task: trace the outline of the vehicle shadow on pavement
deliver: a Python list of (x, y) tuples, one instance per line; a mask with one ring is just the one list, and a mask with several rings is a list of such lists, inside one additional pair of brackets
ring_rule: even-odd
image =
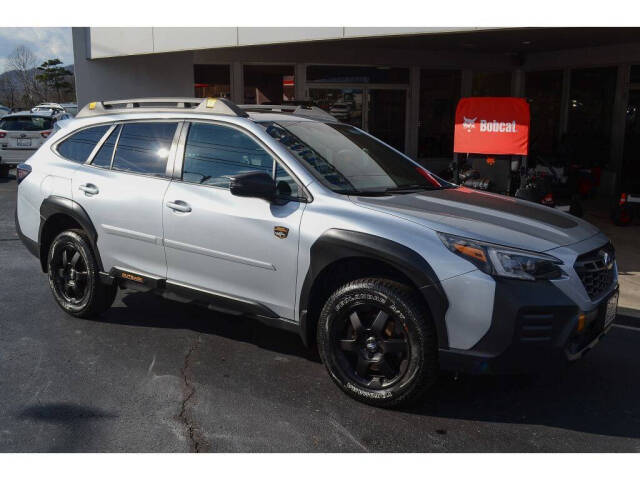
[[(595, 351), (577, 364), (542, 373), (526, 375), (478, 376), (444, 373), (423, 402), (417, 406), (383, 413), (390, 416), (403, 415), (521, 425), (541, 425), (590, 434), (640, 439), (640, 384), (635, 373), (637, 347), (635, 338), (626, 336), (619, 330), (610, 334)], [(172, 301), (153, 294), (126, 291), (112, 309), (95, 321), (146, 328), (184, 329), (246, 343), (280, 354), (296, 356), (309, 361), (320, 362), (316, 348), (307, 349), (296, 334), (269, 327), (249, 318), (218, 313), (195, 304)]]
[(550, 372), (521, 375), (482, 376), (443, 374), (426, 400), (421, 404), (403, 411), (407, 413), (436, 417), (508, 424), (541, 425), (591, 434), (630, 438), (640, 438), (640, 389), (637, 382), (632, 382), (634, 365), (629, 364), (625, 373), (612, 373), (594, 362), (590, 365), (573, 365)]
[(151, 328), (185, 329), (209, 335), (222, 336), (232, 340), (249, 343), (276, 353), (301, 357), (312, 361), (321, 362), (315, 348), (306, 348), (297, 334), (268, 326), (248, 317), (226, 314), (213, 311), (193, 302), (185, 303), (166, 299), (151, 293), (124, 291), (121, 300), (125, 307), (115, 305), (97, 320), (101, 322)]
[[(17, 415), (17, 419), (45, 423), (57, 426), (61, 435), (54, 436), (55, 443), (47, 448), (47, 452), (66, 452), (87, 451), (92, 438), (100, 438), (96, 431), (99, 427), (95, 422), (114, 418), (118, 416), (96, 408), (85, 407), (81, 405), (70, 403), (48, 403), (42, 405), (32, 406), (24, 409)], [(91, 450), (99, 451), (101, 446), (95, 445)]]

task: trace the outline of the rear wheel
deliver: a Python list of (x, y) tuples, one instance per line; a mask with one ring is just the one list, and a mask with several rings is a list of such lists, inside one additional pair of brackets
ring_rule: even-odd
[(0, 178), (6, 178), (9, 176), (10, 168), (9, 166), (1, 165), (0, 166)]
[(88, 318), (98, 315), (110, 307), (114, 300), (117, 290), (116, 285), (105, 285), (100, 282), (98, 266), (86, 235), (82, 230), (69, 230), (61, 233), (54, 239), (50, 247), (47, 261), (49, 282), (54, 297), (61, 308), (66, 312), (77, 317)]
[(428, 312), (414, 290), (403, 284), (385, 279), (369, 278), (353, 281), (339, 288), (327, 301), (320, 315), (318, 326), (318, 344), (321, 357), (332, 378), (347, 394), (360, 401), (382, 407), (406, 405), (419, 399), (436, 380), (438, 373), (436, 332)]

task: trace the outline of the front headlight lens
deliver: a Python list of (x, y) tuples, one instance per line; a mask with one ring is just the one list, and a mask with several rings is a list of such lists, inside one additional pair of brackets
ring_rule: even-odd
[(486, 273), (491, 275), (528, 280), (551, 279), (561, 278), (564, 274), (560, 266), (562, 262), (558, 259), (549, 255), (542, 254), (506, 247), (448, 234), (439, 233), (440, 238), (449, 250), (467, 260)]

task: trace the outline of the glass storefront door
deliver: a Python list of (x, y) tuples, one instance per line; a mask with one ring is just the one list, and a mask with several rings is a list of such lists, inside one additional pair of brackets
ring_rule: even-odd
[(358, 86), (338, 87), (315, 87), (309, 89), (309, 95), (314, 104), (328, 112), (342, 122), (351, 124), (368, 132), (401, 151), (405, 150), (405, 133), (407, 93), (406, 89), (390, 88), (374, 88)]
[(394, 89), (368, 89), (367, 131), (384, 142), (401, 151), (405, 150), (405, 129), (406, 107), (406, 91)]

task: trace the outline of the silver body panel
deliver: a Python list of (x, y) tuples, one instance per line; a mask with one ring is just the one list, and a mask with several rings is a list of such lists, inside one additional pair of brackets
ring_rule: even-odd
[[(278, 142), (269, 136), (255, 120), (271, 121), (291, 116), (253, 112), (249, 118), (188, 112), (134, 113), (79, 118), (53, 135), (28, 162), (34, 170), (19, 187), (18, 218), (23, 233), (34, 241), (38, 240), (39, 206), (49, 194), (74, 199), (86, 209), (98, 231), (98, 245), (105, 270), (118, 267), (162, 277), (179, 284), (263, 303), (283, 318), (299, 322), (299, 299), (311, 261), (310, 254), (313, 243), (330, 229), (343, 229), (366, 233), (394, 241), (418, 253), (430, 264), (442, 285), (449, 302), (446, 325), (450, 348), (470, 349), (491, 327), (495, 286), (494, 278), (477, 270), (472, 264), (449, 251), (437, 235), (439, 231), (533, 251), (550, 253), (563, 261), (566, 278), (552, 281), (584, 311), (595, 308), (600, 299), (590, 300), (573, 267), (576, 256), (604, 245), (608, 239), (590, 224), (561, 212), (520, 200), (462, 188), (421, 193), (378, 197), (351, 197), (334, 193), (322, 185)], [(61, 158), (50, 147), (67, 135), (85, 126), (126, 121), (160, 119), (190, 120), (223, 122), (241, 128), (258, 138), (270, 152), (290, 170), (311, 195), (311, 203), (293, 202), (278, 206), (259, 199), (234, 197), (227, 189), (78, 165)], [(187, 203), (191, 211), (182, 212), (167, 207), (167, 201)], [(79, 190), (80, 185), (93, 184), (99, 188), (99, 194), (91, 195)], [(282, 239), (274, 235), (275, 226), (289, 228), (289, 235)], [(180, 149), (171, 153), (170, 166), (179, 167)]]

